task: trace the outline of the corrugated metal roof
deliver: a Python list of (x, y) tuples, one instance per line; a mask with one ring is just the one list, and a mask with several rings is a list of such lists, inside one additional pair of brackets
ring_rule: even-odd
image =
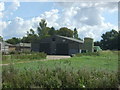
[(76, 42), (80, 43), (84, 43), (84, 41), (75, 39), (73, 38), (62, 36), (58, 35), (54, 35), (58, 37), (59, 37), (70, 40)]

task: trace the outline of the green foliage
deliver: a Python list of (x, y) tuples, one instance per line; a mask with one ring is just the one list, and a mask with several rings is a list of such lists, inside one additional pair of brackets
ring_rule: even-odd
[[(106, 51), (99, 52), (100, 55), (91, 55), (89, 54), (77, 57), (73, 57), (68, 59), (60, 60), (54, 60), (44, 61), (40, 61), (25, 63), (17, 64), (17, 63), (11, 66), (3, 66), (2, 76), (2, 80), (3, 88), (118, 88), (118, 76), (120, 76), (118, 73), (118, 56), (117, 56), (120, 52), (116, 51), (108, 51), (110, 50)], [(92, 69), (90, 68), (95, 67)]]
[(13, 37), (13, 38), (6, 40), (6, 42), (14, 45), (20, 43), (21, 39), (19, 38)]
[(22, 38), (21, 41), (23, 43), (30, 43), (39, 39), (38, 38), (37, 34), (34, 33), (36, 32), (32, 29), (29, 30), (31, 31), (27, 31), (27, 36)]
[(47, 24), (45, 19), (42, 19), (40, 23), (39, 22), (39, 27), (37, 28), (38, 34), (38, 36), (41, 38), (48, 36), (48, 32), (50, 29), (51, 28), (47, 27)]
[(2, 55), (2, 60), (11, 60), (11, 55)]
[(0, 35), (0, 41), (4, 40), (3, 39), (2, 35), (1, 37)]
[[(66, 67), (73, 67), (73, 68), (75, 71), (79, 69), (85, 68), (89, 70), (94, 70), (92, 69), (100, 70), (113, 71), (117, 71), (118, 69), (118, 53), (120, 53), (120, 52), (116, 51), (102, 51), (99, 56), (91, 55), (91, 56), (89, 55), (85, 56), (85, 55), (74, 57), (66, 59), (56, 60), (50, 60), (40, 61), (43, 59), (39, 60), (37, 58), (37, 60), (21, 59), (3, 60), (2, 62), (3, 64), (7, 64), (11, 62), (13, 63), (13, 62), (17, 64), (15, 64), (16, 68), (23, 70), (25, 66), (25, 68), (29, 68), (27, 67), (32, 68), (36, 70), (38, 66), (44, 66), (44, 68), (47, 68), (52, 69), (56, 66), (54, 65), (58, 65), (64, 69)], [(26, 62), (28, 61), (32, 61), (28, 63), (21, 63), (23, 64), (16, 63), (19, 62)], [(10, 55), (7, 55), (7, 57), (10, 57)], [(69, 64), (70, 62), (71, 66)]]
[(26, 59), (31, 60), (35, 60), (33, 59), (37, 60), (46, 58), (47, 55), (43, 52), (39, 53), (33, 53), (35, 52), (28, 54), (24, 53), (20, 53), (22, 54), (18, 53), (9, 55), (4, 55), (2, 56), (2, 60), (13, 60), (20, 59), (23, 60), (21, 59), (25, 60)]
[(51, 35), (49, 36), (56, 35), (56, 32), (54, 27), (51, 27), (49, 31), (48, 30), (48, 34)]
[(100, 46), (101, 44), (101, 42), (97, 41), (95, 41), (94, 44), (94, 46)]
[(100, 52), (89, 52), (85, 53), (79, 53), (74, 56), (79, 56), (77, 57), (82, 56), (100, 56)]
[(67, 28), (68, 27), (63, 27), (61, 28), (57, 31), (58, 36), (59, 35), (69, 37), (73, 37), (73, 31)]
[(67, 68), (62, 69), (59, 65), (55, 67), (56, 68), (52, 70), (38, 67), (39, 68), (38, 70), (34, 70), (30, 68), (24, 68), (24, 72), (23, 70), (22, 72), (16, 69), (12, 66), (10, 66), (6, 68), (2, 71), (2, 78), (3, 88), (117, 88), (118, 86), (118, 73), (116, 72), (98, 71), (97, 70), (89, 71), (85, 69), (83, 69), (75, 71), (71, 68), (67, 69)]
[(118, 41), (118, 50), (120, 50), (120, 29), (118, 33), (118, 39), (117, 37)]
[(76, 27), (74, 30), (73, 37), (76, 39), (78, 39), (78, 33)]
[(101, 36), (102, 38), (103, 39), (99, 42), (95, 42), (95, 46), (96, 45), (102, 46), (100, 47), (104, 50), (110, 49), (108, 50), (117, 50), (119, 46), (118, 43), (120, 39), (117, 38), (119, 38), (119, 34), (120, 32), (115, 31), (117, 30), (112, 29), (112, 30), (107, 32)]

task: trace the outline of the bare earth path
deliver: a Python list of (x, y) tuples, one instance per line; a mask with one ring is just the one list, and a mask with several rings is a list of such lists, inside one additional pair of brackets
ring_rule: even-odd
[[(58, 60), (63, 59), (70, 58), (70, 56), (56, 55), (47, 55), (46, 59), (41, 60), (29, 61), (15, 62), (18, 63), (25, 63), (38, 61), (43, 61), (54, 60)], [(10, 65), (8, 64), (10, 63), (6, 64), (0, 64), (0, 66)], [(14, 64), (16, 63), (11, 63)]]

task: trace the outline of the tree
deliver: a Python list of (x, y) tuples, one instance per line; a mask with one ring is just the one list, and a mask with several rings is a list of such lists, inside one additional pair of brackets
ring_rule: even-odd
[(118, 50), (120, 50), (120, 31), (119, 29), (118, 36)]
[(58, 31), (57, 29), (57, 34), (63, 36), (69, 37), (73, 37), (73, 31), (71, 30), (66, 27), (64, 27), (60, 28)]
[(101, 45), (100, 41), (95, 41), (97, 42), (94, 42), (95, 47), (96, 46), (100, 46)]
[(45, 19), (42, 19), (40, 23), (39, 22), (39, 27), (37, 28), (38, 34), (39, 37), (42, 38), (48, 36), (48, 33), (49, 27), (47, 27), (47, 23), (46, 23)]
[(113, 50), (114, 49), (118, 49), (118, 35), (119, 37), (118, 33), (119, 34), (116, 30), (112, 29), (111, 31), (107, 32), (101, 36), (102, 38), (101, 42), (100, 40), (102, 49), (107, 50), (108, 49)]
[(13, 37), (13, 38), (6, 40), (6, 42), (14, 45), (20, 43), (21, 41), (21, 39), (19, 38)]
[(51, 36), (56, 34), (55, 28), (53, 27), (52, 26), (48, 32), (49, 35)]
[(27, 31), (27, 36), (22, 38), (21, 41), (23, 43), (30, 43), (37, 40), (38, 38), (37, 34), (34, 33), (36, 32), (32, 29), (29, 30), (31, 31)]
[(76, 39), (78, 39), (78, 33), (76, 27), (74, 30), (73, 37)]
[(3, 41), (3, 37), (1, 35), (0, 37), (0, 41)]

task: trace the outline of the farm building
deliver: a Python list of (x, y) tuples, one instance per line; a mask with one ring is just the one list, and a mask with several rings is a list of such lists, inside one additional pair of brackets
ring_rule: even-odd
[(25, 51), (30, 52), (31, 50), (31, 43), (19, 43), (17, 44), (16, 45), (16, 51), (19, 51), (24, 52)]
[(16, 46), (5, 42), (4, 41), (0, 41), (0, 51), (1, 51), (6, 54), (7, 54), (12, 51), (15, 51)]
[(30, 53), (31, 49), (31, 43), (21, 43), (14, 45), (7, 43), (3, 41), (0, 41), (0, 51), (6, 54), (10, 53), (8, 52), (17, 51), (22, 51), (20, 52), (27, 51), (28, 52), (29, 51)]
[(55, 36), (47, 37), (38, 41), (36, 41), (32, 42), (31, 47), (31, 51), (40, 52), (44, 52), (48, 54), (52, 54), (63, 55), (69, 55), (84, 52), (82, 51), (87, 52), (93, 52), (94, 50), (93, 45), (94, 47), (93, 39), (89, 38), (84, 38), (84, 41), (75, 39), (74, 38), (66, 37), (57, 35), (53, 35)]

